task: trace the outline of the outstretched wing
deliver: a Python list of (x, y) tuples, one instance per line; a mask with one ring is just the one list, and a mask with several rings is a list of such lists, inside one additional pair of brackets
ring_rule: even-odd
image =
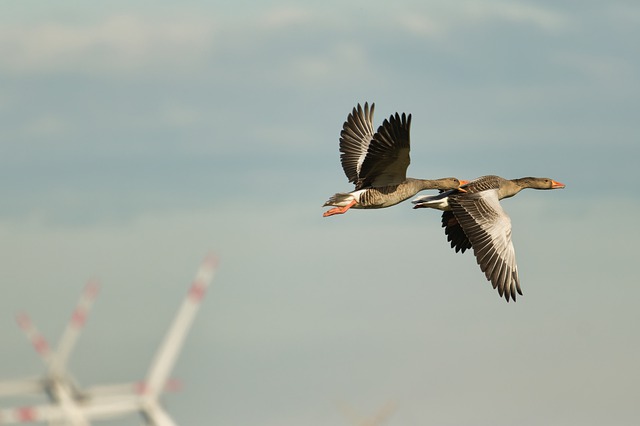
[(371, 109), (366, 102), (363, 109), (359, 103), (347, 118), (340, 136), (340, 141), (341, 163), (346, 176), (350, 182), (357, 184), (360, 178), (360, 171), (371, 142), (374, 136), (373, 123), (373, 116), (375, 104), (371, 104)]
[(462, 194), (449, 197), (449, 203), (455, 217), (471, 244), (478, 264), (486, 277), (498, 291), (500, 295), (505, 297), (507, 301), (516, 299), (516, 293), (522, 295), (518, 275), (514, 249), (511, 238), (511, 220), (499, 204), (498, 193), (496, 188), (471, 194)]
[(406, 171), (410, 163), (410, 135), (411, 115), (395, 113), (378, 128), (370, 143), (359, 174), (360, 180), (356, 185), (357, 189), (369, 187), (380, 187), (402, 183), (406, 178)]

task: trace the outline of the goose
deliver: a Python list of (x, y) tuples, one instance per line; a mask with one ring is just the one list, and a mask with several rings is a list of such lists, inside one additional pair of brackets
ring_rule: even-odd
[(566, 185), (549, 178), (526, 177), (508, 180), (498, 176), (490, 175), (478, 178), (456, 189), (442, 192), (438, 195), (416, 197), (412, 202), (415, 208), (431, 208), (442, 210), (442, 225), (452, 248), (461, 253), (472, 248), (480, 268), (500, 296), (504, 296), (507, 302), (511, 299), (516, 302), (516, 294), (522, 295), (513, 245), (511, 238), (511, 222), (509, 217), (501, 207), (499, 200), (514, 196), (524, 188), (543, 189), (563, 189)]
[(355, 190), (347, 193), (335, 193), (322, 207), (335, 206), (322, 215), (326, 217), (347, 212), (350, 208), (363, 209), (385, 208), (399, 203), (415, 195), (422, 190), (431, 189), (449, 190), (460, 187), (461, 181), (455, 178), (447, 178), (432, 180), (406, 178), (406, 171), (410, 163), (410, 133), (411, 115), (395, 113), (378, 128), (377, 132), (373, 132), (373, 116), (375, 105), (366, 103), (363, 108), (359, 103), (348, 116), (343, 126), (340, 137), (341, 164), (345, 174), (350, 182), (355, 184)]

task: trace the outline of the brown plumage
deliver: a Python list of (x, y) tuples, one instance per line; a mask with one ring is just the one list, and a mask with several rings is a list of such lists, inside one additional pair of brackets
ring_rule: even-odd
[(524, 188), (543, 189), (553, 189), (564, 188), (565, 185), (548, 178), (536, 178), (530, 177), (508, 180), (498, 176), (485, 176), (474, 180), (459, 188), (431, 197), (419, 197), (414, 200), (415, 208), (435, 208), (444, 211), (442, 215), (442, 225), (452, 248), (459, 253), (472, 247), (478, 264), (486, 277), (506, 300), (516, 300), (516, 294), (522, 295), (515, 257), (515, 253), (511, 238), (511, 225), (510, 218), (501, 207), (499, 200), (514, 196)]
[(445, 190), (458, 188), (461, 183), (457, 178), (447, 178), (430, 180), (407, 178), (406, 171), (410, 163), (410, 135), (411, 115), (394, 113), (373, 133), (373, 120), (374, 104), (370, 107), (366, 102), (363, 109), (359, 103), (347, 118), (340, 136), (341, 165), (349, 181), (355, 184), (355, 190), (348, 193), (337, 193), (323, 205), (336, 207), (324, 213), (324, 217), (345, 213), (349, 208), (367, 209), (388, 207), (399, 203), (426, 189), (436, 189)]

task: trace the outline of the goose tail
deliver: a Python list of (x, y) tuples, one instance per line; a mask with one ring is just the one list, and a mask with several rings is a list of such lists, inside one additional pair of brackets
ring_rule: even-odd
[(424, 208), (431, 208), (444, 211), (450, 210), (448, 199), (449, 195), (454, 191), (444, 191), (437, 195), (431, 196), (420, 196), (415, 198), (411, 201), (414, 205), (413, 209)]
[(352, 193), (337, 193), (332, 196), (324, 203), (323, 207), (330, 206), (343, 207), (351, 203), (355, 198)]

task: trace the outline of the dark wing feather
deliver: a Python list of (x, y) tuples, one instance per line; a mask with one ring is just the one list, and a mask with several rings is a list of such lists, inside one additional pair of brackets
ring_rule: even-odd
[(360, 182), (356, 184), (357, 188), (379, 187), (399, 184), (406, 180), (406, 171), (410, 163), (410, 135), (411, 115), (396, 113), (383, 123), (378, 129), (369, 145), (368, 150), (360, 171)]
[(449, 202), (455, 217), (472, 246), (477, 262), (487, 278), (498, 291), (500, 295), (505, 297), (507, 301), (516, 299), (516, 293), (522, 295), (519, 281), (514, 249), (511, 239), (511, 221), (500, 205), (496, 188), (471, 194), (461, 194), (450, 197)]
[(363, 109), (359, 103), (347, 118), (343, 126), (340, 137), (340, 141), (341, 163), (344, 171), (349, 181), (355, 184), (360, 180), (360, 170), (374, 135), (373, 124), (373, 116), (375, 104), (371, 104), (371, 109), (366, 102)]
[(459, 252), (463, 253), (472, 247), (471, 243), (460, 225), (452, 211), (444, 211), (442, 215), (442, 225), (445, 229), (445, 233), (447, 236), (447, 240), (451, 243), (451, 247), (454, 248), (456, 253)]

